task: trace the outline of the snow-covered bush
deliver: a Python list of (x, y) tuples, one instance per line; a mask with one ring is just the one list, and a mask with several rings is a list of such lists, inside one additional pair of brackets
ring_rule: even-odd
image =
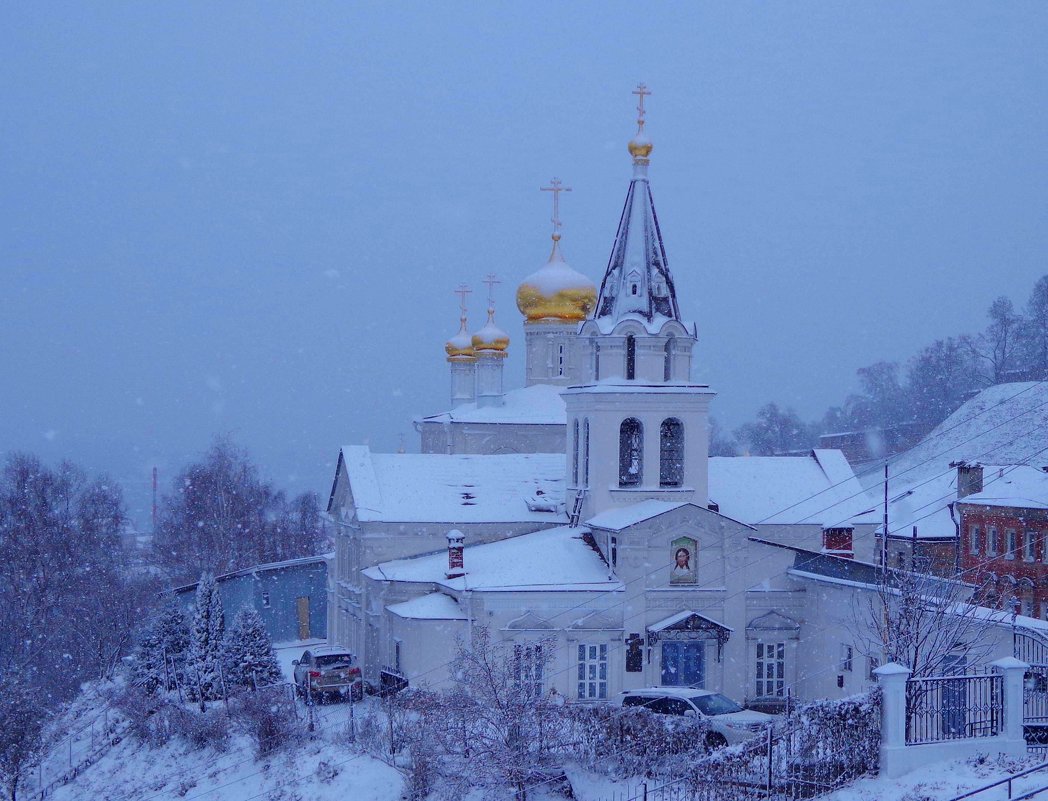
[(0, 681), (0, 779), (8, 797), (14, 799), (23, 780), (41, 758), (43, 746), (43, 725), (45, 716), (41, 713), (42, 701), (28, 685), (12, 680)]
[(199, 749), (210, 748), (219, 752), (225, 751), (228, 745), (230, 736), (230, 719), (222, 710), (214, 709), (204, 713), (200, 713), (189, 709), (184, 709), (184, 714), (181, 719), (182, 729), (180, 733), (193, 747)]
[(841, 784), (859, 776), (877, 772), (879, 763), (881, 696), (879, 687), (868, 692), (837, 700), (819, 700), (801, 706), (791, 717), (791, 729), (794, 733), (795, 768), (807, 770), (812, 779), (822, 783)]
[(223, 643), (223, 655), (226, 687), (231, 693), (235, 687), (264, 687), (279, 682), (282, 677), (280, 666), (273, 649), (271, 639), (258, 612), (254, 608), (246, 607), (237, 613)]
[(620, 778), (644, 774), (665, 775), (675, 773), (679, 763), (685, 763), (705, 756), (708, 725), (703, 718), (659, 715), (642, 708), (622, 708), (604, 704), (600, 705), (569, 705), (561, 708), (560, 716), (562, 749), (565, 756), (589, 770)]
[(263, 688), (256, 692), (243, 692), (236, 698), (233, 705), (236, 723), (253, 740), (257, 757), (264, 756), (299, 738), (303, 731), (297, 719), (293, 699), (280, 688)]

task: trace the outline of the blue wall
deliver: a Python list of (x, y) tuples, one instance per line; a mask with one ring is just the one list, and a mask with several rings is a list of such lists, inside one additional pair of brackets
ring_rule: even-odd
[[(226, 626), (230, 625), (236, 613), (245, 606), (253, 607), (259, 612), (271, 638), (275, 643), (299, 639), (297, 599), (304, 596), (309, 598), (309, 638), (327, 638), (327, 564), (322, 558), (313, 560), (299, 560), (271, 565), (262, 565), (218, 577)], [(188, 609), (195, 603), (196, 584), (175, 590)]]

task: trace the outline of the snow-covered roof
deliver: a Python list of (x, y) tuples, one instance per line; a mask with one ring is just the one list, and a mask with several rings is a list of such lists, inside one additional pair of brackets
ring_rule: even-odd
[(646, 627), (648, 631), (658, 632), (668, 628), (692, 617), (695, 616), (721, 627), (729, 631), (734, 631), (733, 628), (702, 614), (690, 610), (686, 610), (675, 614)]
[(601, 557), (583, 538), (588, 529), (561, 526), (493, 542), (465, 547), (463, 556), (465, 577), (447, 579), (448, 559), (447, 550), (420, 557), (390, 561), (365, 569), (363, 574), (375, 580), (430, 583), (456, 590), (504, 591), (509, 590), (617, 590), (622, 588), (621, 582), (609, 576), (609, 569)]
[(1048, 510), (1048, 472), (1028, 465), (1004, 466), (983, 465), (983, 490), (960, 499), (959, 503), (1032, 509)]
[(709, 461), (709, 496), (722, 514), (748, 524), (818, 524), (829, 527), (849, 524), (874, 504), (859, 482), (840, 450), (815, 449), (806, 457), (711, 457)]
[[(893, 536), (911, 537), (916, 526), (918, 539), (956, 537), (956, 528), (948, 506), (957, 500), (956, 469), (950, 464), (960, 462), (977, 462), (1007, 465), (1032, 464), (1035, 468), (1048, 463), (1048, 382), (1023, 382), (997, 385), (984, 390), (961, 406), (917, 445), (893, 459), (889, 468), (889, 529)], [(984, 491), (993, 492), (993, 486), (984, 478)]]
[(628, 381), (617, 377), (614, 377), (585, 385), (572, 386), (562, 390), (562, 394), (593, 394), (597, 393), (606, 394), (686, 394), (707, 393), (712, 394), (708, 385), (685, 383), (644, 383), (636, 381)]
[(422, 423), (466, 423), (471, 424), (494, 423), (502, 425), (566, 425), (565, 403), (561, 396), (562, 388), (552, 385), (536, 384), (531, 386), (507, 391), (504, 396), (504, 405), (480, 407), (475, 403), (464, 404), (450, 411), (422, 418)]
[(365, 446), (349, 446), (342, 449), (342, 458), (349, 480), (358, 519), (362, 521), (458, 523), (507, 522), (558, 522), (564, 518), (559, 512), (539, 511), (540, 504), (528, 501), (534, 498), (564, 500), (565, 456), (561, 454), (456, 455), (440, 454), (375, 454)]
[(672, 502), (653, 500), (644, 500), (626, 507), (607, 510), (593, 517), (586, 521), (588, 526), (614, 531), (619, 531), (628, 527), (689, 504), (682, 502)]
[(467, 617), (455, 599), (444, 593), (437, 592), (425, 595), (400, 603), (388, 605), (386, 609), (397, 616), (408, 619), (433, 620), (466, 620)]

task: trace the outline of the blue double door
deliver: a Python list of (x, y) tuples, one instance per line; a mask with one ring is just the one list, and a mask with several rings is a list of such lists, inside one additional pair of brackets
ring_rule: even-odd
[(662, 643), (661, 684), (665, 686), (686, 686), (705, 687), (705, 641), (699, 641), (670, 641)]

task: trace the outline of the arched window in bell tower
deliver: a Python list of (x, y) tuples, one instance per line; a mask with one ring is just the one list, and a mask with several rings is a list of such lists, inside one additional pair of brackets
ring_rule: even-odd
[(684, 437), (683, 426), (680, 420), (676, 418), (668, 418), (661, 423), (660, 430), (660, 487), (679, 487), (683, 484), (684, 466)]
[(620, 424), (619, 482), (620, 487), (640, 486), (643, 479), (643, 425), (637, 418), (627, 418)]
[(625, 378), (628, 380), (634, 380), (636, 371), (636, 341), (634, 335), (630, 334), (626, 336), (625, 345)]
[(590, 460), (590, 438), (589, 419), (585, 418), (583, 424), (583, 466), (582, 470), (583, 484), (585, 488), (589, 488)]
[(671, 335), (666, 341), (664, 349), (664, 381), (669, 382), (673, 380), (673, 361), (675, 341)]

